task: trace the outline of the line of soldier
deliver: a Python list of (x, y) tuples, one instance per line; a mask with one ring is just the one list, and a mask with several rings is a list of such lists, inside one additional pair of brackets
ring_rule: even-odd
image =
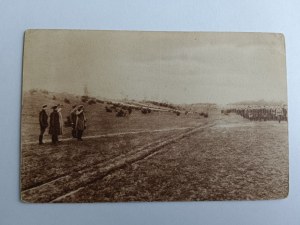
[[(57, 145), (59, 141), (58, 136), (63, 134), (63, 117), (61, 112), (62, 108), (61, 104), (56, 105), (50, 108), (53, 110), (50, 114), (49, 125), (48, 122), (48, 115), (46, 111), (47, 107), (46, 103), (45, 105), (42, 106), (42, 109), (39, 114), (40, 133), (39, 138), (39, 143), (40, 145), (44, 144), (43, 140), (44, 134), (48, 126), (49, 126), (49, 134), (51, 135), (52, 139), (52, 144)], [(84, 109), (83, 105), (79, 105), (78, 107), (74, 104), (70, 113), (70, 117), (72, 124), (72, 137), (78, 139), (78, 141), (82, 141), (82, 138), (83, 132), (86, 128), (86, 118), (84, 113)]]
[(284, 104), (284, 106), (273, 106), (275, 107), (269, 106), (262, 106), (264, 107), (256, 106), (240, 106), (232, 107), (226, 110), (222, 110), (222, 112), (227, 113), (233, 112), (243, 117), (252, 121), (270, 121), (272, 120), (277, 121), (280, 123), (282, 121), (287, 121), (288, 119), (287, 108)]

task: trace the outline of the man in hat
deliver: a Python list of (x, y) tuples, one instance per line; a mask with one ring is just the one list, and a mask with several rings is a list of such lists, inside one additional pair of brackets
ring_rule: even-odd
[(285, 121), (289, 120), (287, 118), (288, 115), (287, 114), (287, 105), (283, 105), (283, 116)]
[(46, 111), (47, 105), (43, 105), (42, 108), (42, 109), (39, 114), (39, 120), (40, 128), (39, 143), (40, 145), (44, 144), (43, 141), (43, 136), (47, 127), (48, 127), (48, 116)]
[(76, 130), (75, 126), (76, 124), (76, 120), (77, 116), (76, 115), (77, 105), (73, 105), (71, 110), (70, 113), (70, 120), (72, 128), (72, 137), (75, 138), (76, 138)]
[(50, 115), (50, 121), (49, 134), (53, 135), (52, 136), (52, 144), (56, 145), (58, 142), (58, 135), (62, 134), (61, 133), (60, 125), (59, 120), (59, 114), (57, 110), (57, 105), (52, 107), (53, 111)]
[(61, 111), (63, 106), (62, 104), (58, 104), (57, 107), (57, 111), (59, 115), (59, 120), (60, 130), (60, 134), (58, 135), (62, 135), (63, 133), (63, 119)]
[(83, 132), (86, 128), (86, 118), (84, 114), (84, 112), (83, 105), (80, 105), (77, 110), (76, 113), (76, 130), (77, 139), (80, 141), (82, 141), (82, 138)]
[(283, 108), (282, 107), (278, 105), (276, 109), (275, 108), (276, 112), (276, 117), (279, 123), (280, 123), (283, 117)]

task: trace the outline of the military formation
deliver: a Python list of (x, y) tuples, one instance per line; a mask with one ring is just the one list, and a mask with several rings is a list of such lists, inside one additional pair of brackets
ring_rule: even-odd
[[(39, 114), (39, 120), (40, 128), (39, 143), (40, 145), (44, 144), (43, 139), (43, 137), (47, 128), (49, 127), (49, 133), (51, 136), (52, 140), (52, 144), (57, 145), (59, 142), (59, 138), (63, 133), (63, 123), (64, 125), (62, 113), (61, 111), (63, 106), (59, 104), (52, 107), (51, 108), (53, 111), (50, 113), (50, 117), (47, 113), (47, 105), (43, 105), (41, 110)], [(70, 113), (69, 117), (71, 121), (72, 130), (71, 134), (73, 138), (77, 138), (78, 141), (83, 141), (82, 137), (83, 133), (86, 128), (86, 119), (83, 105), (74, 105)], [(48, 117), (49, 117), (49, 122), (48, 121)]]
[(225, 114), (232, 113), (232, 112), (237, 114), (251, 121), (278, 121), (279, 123), (282, 121), (287, 121), (288, 119), (287, 106), (285, 105), (279, 105), (275, 106), (231, 106), (227, 109), (220, 111)]

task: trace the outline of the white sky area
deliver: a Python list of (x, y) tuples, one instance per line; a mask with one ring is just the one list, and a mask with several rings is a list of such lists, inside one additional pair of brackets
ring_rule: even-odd
[(87, 86), (91, 96), (95, 96), (112, 99), (125, 99), (166, 101), (174, 103), (211, 103), (226, 104), (246, 100), (287, 101), (285, 53), (284, 37), (279, 34), (247, 33), (159, 32), (92, 31), (37, 30), (26, 31), (24, 52), (23, 75), (23, 89), (26, 91), (33, 88), (44, 89), (56, 92), (65, 92), (82, 95), (84, 91), (84, 86)]

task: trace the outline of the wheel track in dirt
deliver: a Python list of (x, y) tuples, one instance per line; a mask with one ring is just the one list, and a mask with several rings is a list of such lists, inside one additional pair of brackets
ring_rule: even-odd
[(208, 123), (208, 122), (196, 127), (187, 129), (183, 133), (172, 135), (169, 137), (157, 140), (151, 143), (133, 150), (125, 154), (116, 157), (104, 162), (88, 166), (88, 167), (78, 171), (76, 171), (35, 187), (21, 191), (21, 197), (23, 201), (32, 202), (60, 202), (65, 198), (77, 192), (92, 183), (116, 171), (129, 164), (136, 162), (152, 155), (160, 150), (164, 147), (173, 143), (181, 139), (200, 131), (203, 131), (208, 128), (212, 127), (217, 123)]
[[(111, 133), (105, 134), (95, 135), (85, 136), (84, 139), (89, 139), (106, 137), (110, 137), (121, 136), (131, 134), (149, 133), (154, 132), (163, 132), (177, 130), (184, 130), (190, 128), (194, 128), (192, 127), (175, 127), (173, 128), (160, 129), (148, 130), (139, 130), (124, 132)], [(33, 144), (38, 145), (38, 142), (36, 141), (30, 141), (26, 142), (23, 142), (22, 145), (31, 145)], [(70, 141), (75, 139), (73, 138), (63, 138), (59, 140), (62, 141)], [(49, 139), (44, 141), (46, 142), (44, 143), (51, 143), (51, 140)]]
[[(86, 140), (98, 138), (108, 138), (120, 136), (132, 135), (139, 134), (152, 133), (156, 133), (172, 131), (177, 131), (186, 130), (194, 127), (172, 127), (174, 128), (169, 128), (150, 130), (139, 130), (124, 132), (113, 133), (97, 135), (86, 136), (85, 138)], [(25, 191), (30, 189), (58, 179), (68, 175), (67, 173), (63, 173), (59, 174), (55, 175), (57, 176), (52, 176), (47, 179), (41, 180), (37, 180), (31, 184), (27, 184), (22, 182), (21, 191)], [(26, 150), (26, 155), (22, 155), (22, 160), (32, 157), (32, 153), (33, 153), (37, 150), (35, 149), (27, 151)], [(102, 162), (111, 159), (107, 158), (109, 159), (98, 160), (94, 159), (89, 165), (89, 167)], [(71, 168), (74, 173), (75, 170), (75, 172), (86, 168), (86, 166), (78, 165), (79, 166), (74, 166)], [(64, 142), (62, 143), (67, 143), (71, 141), (77, 141), (72, 138), (66, 138), (60, 140)], [(27, 145), (32, 144), (36, 146), (40, 146), (35, 142), (26, 142), (22, 145)], [(49, 151), (50, 148), (51, 150), (54, 146), (50, 145), (45, 149), (43, 149), (43, 152)], [(98, 154), (94, 153), (92, 154), (88, 154), (88, 156), (96, 155)], [(143, 146), (133, 146), (139, 148)], [(60, 152), (56, 152), (58, 153), (53, 153), (56, 154), (60, 154)], [(50, 155), (53, 152), (49, 152)], [(165, 138), (167, 137), (163, 137), (163, 139)]]
[[(87, 157), (96, 156), (89, 162), (88, 166), (84, 164), (87, 162), (83, 162), (77, 165), (75, 165), (70, 168), (67, 169), (70, 170), (74, 173), (87, 168), (107, 161), (113, 159), (118, 156), (114, 156), (107, 158), (98, 159), (99, 153), (92, 153), (90, 154), (85, 154), (85, 157), (89, 156)], [(44, 185), (45, 184), (54, 181), (63, 177), (69, 174), (71, 172), (64, 172), (54, 176), (50, 174), (50, 175), (51, 176), (46, 179), (40, 180), (34, 180), (36, 181), (29, 183), (31, 184), (23, 183), (22, 181), (22, 185), (21, 189), (22, 191), (26, 191), (33, 188)], [(139, 149), (143, 147), (151, 147), (151, 145), (156, 142), (154, 140), (153, 142), (147, 145), (143, 145), (139, 144), (135, 146), (132, 146), (133, 149)], [(164, 136), (159, 139), (159, 141), (161, 141), (165, 139), (167, 139), (171, 136)], [(177, 129), (169, 129), (169, 131), (175, 131), (180, 130), (176, 128)], [(31, 156), (28, 156), (24, 157), (24, 156), (21, 158), (26, 159), (24, 158), (29, 158)], [(56, 154), (60, 154), (60, 152), (55, 152), (54, 155)], [(128, 151), (130, 152), (122, 153), (123, 154), (127, 154), (132, 151)], [(94, 136), (94, 138), (98, 138), (98, 136)], [(129, 134), (127, 133), (126, 133), (127, 136)], [(125, 134), (122, 134), (122, 136), (125, 135)], [(53, 154), (51, 153), (46, 153), (49, 154)], [(183, 129), (179, 129), (181, 130), (183, 130)]]

